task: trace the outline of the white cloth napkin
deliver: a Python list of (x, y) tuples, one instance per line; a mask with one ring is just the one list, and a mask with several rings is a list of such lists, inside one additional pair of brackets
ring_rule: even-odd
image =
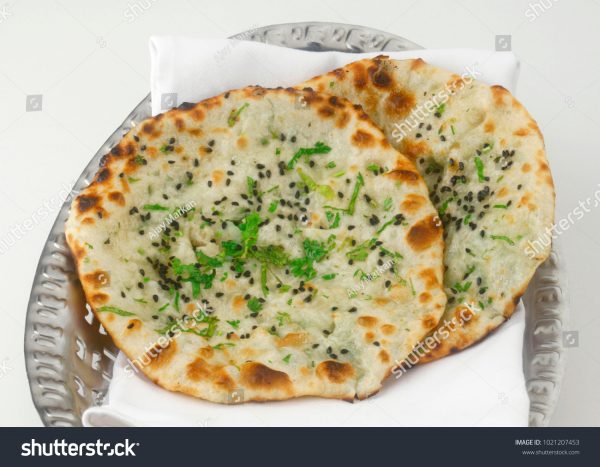
[[(398, 379), (389, 378), (381, 392), (367, 400), (353, 403), (315, 398), (305, 398), (285, 401), (224, 406), (169, 392), (155, 385), (143, 376), (126, 371), (127, 359), (120, 353), (115, 365), (105, 406), (89, 408), (83, 415), (84, 426), (527, 426), (529, 402), (522, 367), (524, 312), (520, 306), (513, 318), (496, 332), (477, 345), (455, 355), (412, 369)], [(256, 84), (268, 87), (289, 86), (360, 58), (378, 54), (351, 54), (332, 52), (306, 52), (247, 42), (176, 37), (153, 37), (150, 41), (152, 65), (151, 84), (153, 113), (157, 114), (183, 102), (195, 102), (230, 89)], [(492, 84), (499, 84), (514, 92), (517, 80), (518, 62), (512, 53), (498, 53), (482, 50), (451, 49), (411, 51), (387, 54), (395, 58), (412, 58), (417, 57), (460, 74), (475, 70), (477, 79)]]
[[(184, 102), (195, 102), (229, 90), (256, 84), (266, 87), (292, 86), (312, 77), (359, 59), (378, 55), (382, 53), (357, 54), (334, 52), (309, 52), (245, 41), (180, 37), (154, 37), (150, 38), (152, 111), (155, 115)], [(458, 74), (476, 72), (475, 78), (489, 84), (499, 84), (514, 92), (516, 86), (519, 64), (513, 53), (470, 49), (441, 49), (384, 53), (396, 59), (421, 58), (434, 65), (451, 70)]]
[(134, 374), (126, 357), (121, 352), (115, 364), (106, 405), (87, 409), (83, 416), (84, 426), (188, 426), (205, 427), (228, 426), (527, 426), (529, 402), (524, 383), (521, 351), (523, 342), (524, 312), (520, 306), (515, 315), (495, 333), (477, 345), (444, 359), (413, 368), (395, 380), (393, 375), (378, 394), (364, 401), (348, 402), (315, 398), (304, 398), (278, 402), (254, 402), (238, 405), (220, 405), (164, 390), (140, 374)]

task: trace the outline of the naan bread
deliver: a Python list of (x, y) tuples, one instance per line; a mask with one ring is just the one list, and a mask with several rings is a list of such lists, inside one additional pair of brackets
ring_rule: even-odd
[(385, 377), (438, 322), (444, 310), (442, 230), (426, 187), (412, 163), (396, 151), (362, 110), (343, 99), (307, 91), (249, 87), (176, 109), (142, 122), (105, 156), (92, 184), (74, 200), (65, 230), (88, 302), (119, 348), (151, 379), (163, 387), (220, 403), (312, 396), (349, 399), (366, 397), (378, 391)]
[[(505, 89), (499, 86), (489, 86), (430, 65), (419, 59), (398, 61), (382, 56), (355, 62), (301, 84), (298, 88), (310, 88), (346, 98), (360, 105), (387, 136), (391, 144), (412, 160), (424, 177), (444, 225), (446, 243), (444, 284), (448, 299), (447, 308), (438, 328), (431, 334), (436, 342), (427, 347), (421, 361), (433, 360), (477, 342), (510, 317), (536, 269), (549, 256), (550, 246), (539, 240), (552, 225), (554, 213), (554, 188), (540, 130), (525, 108)], [(461, 314), (469, 317), (471, 312), (475, 313), (472, 319), (461, 319)]]

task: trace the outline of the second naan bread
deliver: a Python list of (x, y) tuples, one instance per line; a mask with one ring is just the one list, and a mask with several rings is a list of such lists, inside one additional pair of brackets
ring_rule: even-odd
[[(499, 86), (490, 86), (430, 65), (419, 59), (398, 61), (381, 56), (355, 62), (298, 85), (344, 97), (362, 106), (369, 116), (381, 127), (391, 143), (413, 161), (424, 177), (444, 225), (446, 243), (444, 284), (448, 299), (447, 309), (438, 328), (431, 335), (436, 338), (434, 345), (428, 347), (420, 361), (433, 360), (468, 346), (481, 339), (510, 317), (536, 269), (549, 256), (550, 244), (545, 237), (554, 220), (554, 188), (541, 133), (536, 123), (523, 106), (505, 89)], [(470, 315), (466, 309), (475, 312), (473, 318), (465, 320), (460, 317)]]

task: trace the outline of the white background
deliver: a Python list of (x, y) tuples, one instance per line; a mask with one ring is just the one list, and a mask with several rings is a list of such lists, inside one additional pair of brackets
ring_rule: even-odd
[[(512, 34), (512, 47), (522, 64), (517, 96), (529, 108), (544, 133), (557, 191), (557, 221), (600, 189), (600, 0), (504, 0), (500, 1), (458, 0), (407, 1), (304, 0), (300, 2), (256, 0), (250, 1), (132, 0), (124, 1), (38, 0), (0, 1), (0, 239), (14, 238), (10, 231), (18, 225), (27, 230), (9, 250), (0, 254), (0, 425), (41, 425), (30, 398), (23, 359), (23, 329), (28, 298), (36, 265), (65, 187), (74, 182), (98, 147), (149, 90), (148, 37), (153, 34), (181, 34), (220, 38), (263, 25), (299, 21), (330, 21), (366, 25), (406, 37), (428, 48), (493, 48), (496, 34)], [(579, 347), (569, 349), (566, 376), (552, 425), (600, 426), (600, 283), (596, 267), (600, 264), (600, 208), (595, 208), (561, 235), (569, 277), (572, 317), (568, 328), (579, 332)], [(42, 111), (26, 112), (26, 95), (43, 95)], [(543, 4), (535, 18), (531, 13), (532, 4)], [(42, 213), (34, 223), (31, 218), (36, 211)]]

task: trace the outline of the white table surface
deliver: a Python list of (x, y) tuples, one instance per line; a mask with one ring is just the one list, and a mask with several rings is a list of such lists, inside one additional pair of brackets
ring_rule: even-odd
[[(494, 48), (495, 35), (512, 35), (512, 49), (523, 63), (517, 97), (529, 108), (544, 133), (557, 191), (557, 220), (566, 216), (600, 188), (600, 0), (512, 0), (492, 1), (470, 0), (385, 0), (368, 2), (349, 0), (306, 0), (301, 3), (276, 1), (106, 0), (101, 2), (76, 0), (0, 0), (0, 255), (0, 425), (42, 425), (30, 399), (23, 357), (23, 332), (27, 302), (37, 262), (66, 187), (74, 182), (98, 147), (149, 90), (148, 37), (153, 34), (181, 34), (221, 37), (264, 25), (300, 21), (330, 21), (364, 25), (401, 35), (429, 48), (467, 47)], [(600, 426), (600, 299), (598, 274), (594, 264), (600, 264), (600, 207), (592, 208), (561, 235), (569, 275), (571, 314), (570, 330), (579, 332), (579, 346), (568, 349), (567, 369), (560, 400), (551, 424), (557, 426)], [(27, 95), (42, 95), (42, 111), (26, 112)], [(1, 246), (7, 240), (15, 244), (8, 249)]]

